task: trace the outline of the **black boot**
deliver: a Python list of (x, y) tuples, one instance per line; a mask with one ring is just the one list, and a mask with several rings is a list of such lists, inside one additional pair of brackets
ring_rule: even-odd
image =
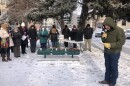
[(101, 84), (109, 84), (109, 82), (105, 80), (101, 81), (98, 82)]
[(8, 61), (12, 61), (12, 59), (10, 59), (10, 54), (7, 54), (7, 59)]
[(13, 60), (9, 58), (11, 57), (7, 57), (8, 62), (9, 61), (11, 61)]
[(116, 86), (113, 84), (109, 84), (109, 86)]
[(5, 55), (4, 54), (0, 55), (2, 56), (2, 60), (3, 62), (7, 62), (6, 58), (5, 60)]

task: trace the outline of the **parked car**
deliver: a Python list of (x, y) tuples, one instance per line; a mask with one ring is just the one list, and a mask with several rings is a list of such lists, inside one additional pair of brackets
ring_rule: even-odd
[(127, 29), (125, 32), (125, 34), (126, 38), (130, 38), (130, 29)]
[(94, 32), (95, 37), (101, 37), (101, 36), (102, 31), (103, 33), (102, 28), (97, 28)]

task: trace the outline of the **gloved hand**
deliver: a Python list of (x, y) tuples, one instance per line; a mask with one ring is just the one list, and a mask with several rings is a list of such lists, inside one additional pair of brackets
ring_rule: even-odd
[(111, 47), (110, 43), (103, 43), (105, 48), (106, 48), (110, 49)]
[(102, 38), (106, 38), (105, 39), (107, 38), (107, 34), (108, 33), (104, 32), (103, 31)]

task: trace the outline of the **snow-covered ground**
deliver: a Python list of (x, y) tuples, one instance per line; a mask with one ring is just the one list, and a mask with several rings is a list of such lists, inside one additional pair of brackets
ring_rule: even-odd
[[(87, 51), (82, 53), (78, 56), (80, 60), (80, 61), (41, 61), (38, 59), (44, 59), (44, 58), (34, 53), (33, 54), (28, 51), (26, 55), (23, 55), (19, 58), (14, 58), (12, 53), (11, 55), (12, 59), (12, 61), (8, 62), (2, 62), (0, 57), (0, 86), (109, 86), (107, 85), (102, 85), (97, 82), (104, 79), (104, 74), (105, 70), (104, 63), (103, 52), (96, 48), (92, 47), (92, 52)], [(127, 54), (122, 53), (119, 62), (119, 77), (116, 86), (130, 86), (130, 56), (126, 55)]]

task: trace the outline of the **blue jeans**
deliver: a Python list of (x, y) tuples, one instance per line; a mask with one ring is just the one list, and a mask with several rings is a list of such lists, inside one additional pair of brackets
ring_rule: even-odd
[(43, 49), (47, 49), (47, 43), (41, 43), (41, 48)]
[(58, 46), (58, 42), (52, 42), (52, 47), (56, 47), (55, 48)]
[(115, 85), (118, 77), (118, 61), (120, 56), (120, 52), (115, 54), (104, 53), (105, 63), (105, 69), (106, 67), (105, 76), (105, 80), (109, 82), (114, 85)]

